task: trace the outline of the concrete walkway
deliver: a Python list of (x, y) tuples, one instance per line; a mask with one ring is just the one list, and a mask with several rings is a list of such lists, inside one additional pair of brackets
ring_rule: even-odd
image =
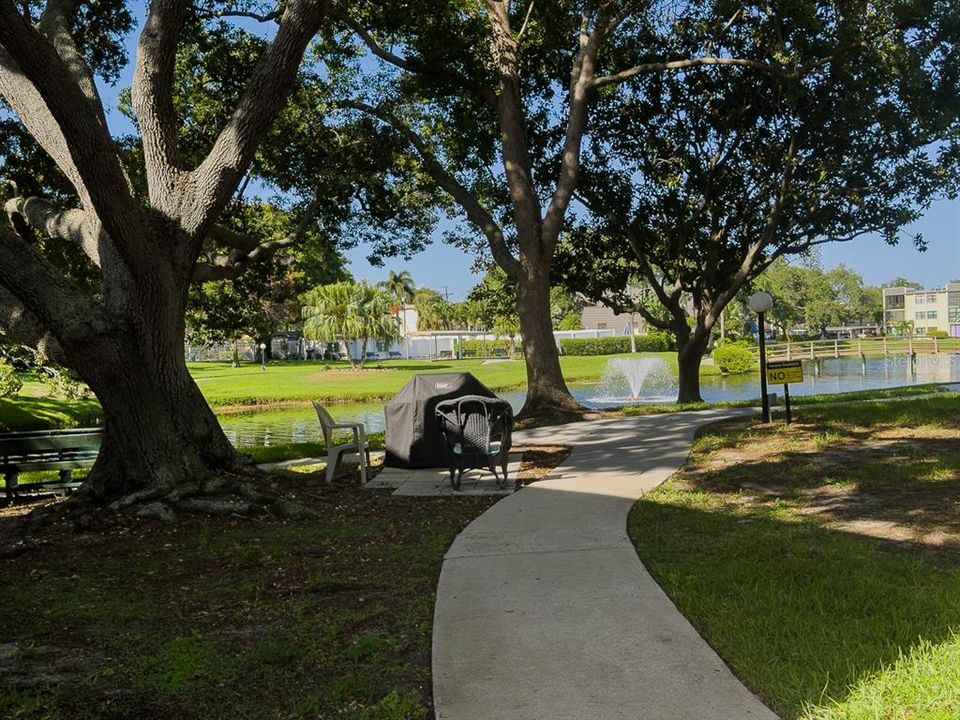
[(741, 411), (705, 411), (587, 422), (518, 433), (515, 442), (576, 445), (567, 462), (546, 479), (504, 499), (474, 521), (457, 538), (446, 555), (438, 588), (433, 637), (433, 678), (436, 713), (439, 720), (775, 720), (776, 716), (741, 684), (659, 588), (642, 565), (626, 533), (626, 516), (636, 499), (665, 480), (685, 461), (696, 427)]

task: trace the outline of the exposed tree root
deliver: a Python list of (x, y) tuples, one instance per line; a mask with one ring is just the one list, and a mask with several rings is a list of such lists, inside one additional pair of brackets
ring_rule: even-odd
[[(63, 501), (43, 505), (22, 516), (7, 519), (22, 533), (31, 537), (37, 531), (56, 524), (76, 532), (97, 531), (147, 520), (173, 524), (186, 516), (230, 518), (273, 518), (293, 520), (305, 520), (319, 518), (317, 511), (298, 502), (267, 490), (264, 473), (250, 471), (242, 474), (218, 474), (200, 481), (184, 483), (173, 487), (154, 487), (132, 493), (105, 505), (97, 504), (90, 493), (81, 490)], [(3, 551), (3, 557), (21, 554), (30, 548), (31, 542), (9, 544)]]

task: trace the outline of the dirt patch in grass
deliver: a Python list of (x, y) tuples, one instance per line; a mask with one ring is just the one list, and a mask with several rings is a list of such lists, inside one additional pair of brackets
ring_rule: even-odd
[(518, 478), (518, 482), (523, 486), (543, 479), (548, 476), (551, 471), (565, 461), (572, 451), (572, 447), (563, 445), (533, 445), (529, 446), (514, 446), (511, 452), (522, 452), (522, 459)]
[(776, 424), (765, 428), (750, 420), (737, 420), (706, 430), (698, 440), (697, 451), (676, 479), (679, 487), (721, 494), (730, 503), (753, 507), (779, 508), (822, 521), (829, 527), (875, 538), (910, 542), (941, 549), (960, 550), (960, 446), (955, 429), (932, 424), (901, 428), (848, 425), (840, 430), (814, 416), (790, 426)]
[(371, 375), (397, 372), (395, 368), (372, 367), (367, 367), (362, 370), (358, 368), (354, 369), (348, 368), (333, 368), (308, 375), (305, 379), (308, 382), (315, 382), (319, 383), (330, 380), (334, 376), (338, 381), (361, 380), (369, 379)]

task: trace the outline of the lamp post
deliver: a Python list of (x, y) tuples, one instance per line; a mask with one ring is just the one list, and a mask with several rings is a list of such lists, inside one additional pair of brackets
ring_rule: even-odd
[(762, 420), (765, 424), (771, 421), (767, 384), (765, 346), (765, 314), (773, 306), (773, 299), (770, 294), (760, 291), (751, 296), (748, 301), (749, 308), (758, 314), (758, 321), (761, 389), (762, 397)]
[(266, 355), (265, 357), (266, 344), (261, 342), (259, 345), (259, 347), (261, 354), (261, 368), (264, 372), (266, 369)]

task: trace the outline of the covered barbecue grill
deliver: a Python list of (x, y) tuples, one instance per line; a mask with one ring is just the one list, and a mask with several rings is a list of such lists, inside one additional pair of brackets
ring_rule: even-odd
[(435, 410), (440, 401), (470, 395), (475, 395), (493, 398), (498, 397), (470, 373), (416, 374), (386, 405), (385, 465), (389, 467), (408, 468), (447, 467), (448, 463), (444, 440), (437, 425)]

